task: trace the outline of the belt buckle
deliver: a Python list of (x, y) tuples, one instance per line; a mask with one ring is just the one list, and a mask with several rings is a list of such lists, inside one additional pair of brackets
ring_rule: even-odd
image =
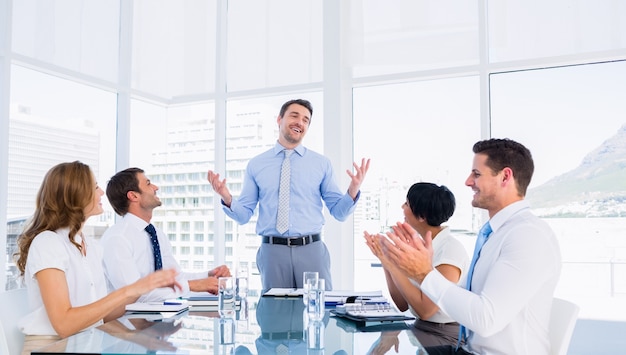
[(286, 238), (288, 248), (289, 247), (293, 247), (298, 246), (297, 244), (293, 244), (292, 246), (292, 240), (297, 240), (297, 238)]

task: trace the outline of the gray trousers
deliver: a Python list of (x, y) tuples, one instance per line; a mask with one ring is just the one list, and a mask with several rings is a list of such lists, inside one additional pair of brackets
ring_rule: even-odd
[(257, 267), (260, 273), (262, 285), (264, 291), (274, 287), (281, 288), (303, 288), (303, 272), (308, 271), (315, 271), (319, 272), (319, 277), (325, 279), (326, 290), (332, 290), (332, 281), (330, 271), (330, 255), (324, 241), (319, 241), (307, 245), (290, 247), (290, 246), (262, 243), (257, 252), (256, 259)]

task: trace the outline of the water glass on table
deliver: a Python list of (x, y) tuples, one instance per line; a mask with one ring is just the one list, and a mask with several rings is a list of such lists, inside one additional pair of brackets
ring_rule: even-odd
[(235, 287), (234, 282), (235, 282), (233, 277), (220, 277), (218, 280), (218, 312), (221, 317), (232, 317), (235, 312)]
[(319, 278), (319, 274), (318, 272), (306, 271), (307, 272), (303, 272), (303, 301), (306, 306), (308, 303), (308, 293), (311, 288), (311, 286), (316, 284)]
[(312, 285), (308, 292), (307, 313), (309, 321), (314, 321), (323, 320), (325, 313), (325, 279), (318, 279), (316, 284)]

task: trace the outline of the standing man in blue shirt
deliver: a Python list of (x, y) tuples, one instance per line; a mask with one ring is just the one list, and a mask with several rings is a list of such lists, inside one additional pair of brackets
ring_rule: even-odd
[[(279, 136), (276, 145), (271, 149), (251, 159), (247, 167), (241, 193), (238, 199), (233, 198), (227, 187), (225, 179), (220, 181), (220, 175), (208, 170), (208, 179), (214, 190), (221, 196), (223, 208), (226, 214), (240, 224), (247, 224), (259, 204), (259, 214), (255, 230), (262, 238), (262, 243), (257, 253), (256, 259), (264, 291), (274, 287), (302, 287), (302, 273), (306, 271), (319, 271), (319, 277), (326, 279), (326, 289), (331, 290), (330, 257), (327, 247), (320, 238), (320, 233), (325, 222), (323, 214), (322, 200), (332, 216), (340, 221), (345, 220), (353, 211), (360, 195), (360, 187), (369, 168), (370, 160), (362, 159), (361, 165), (353, 164), (355, 172), (347, 171), (351, 181), (346, 193), (341, 191), (334, 180), (332, 166), (328, 158), (304, 147), (301, 143), (310, 125), (313, 110), (309, 101), (301, 99), (287, 101), (281, 108), (277, 121), (279, 128)], [(285, 156), (289, 156), (290, 168), (288, 221), (285, 231), (279, 231), (277, 224), (281, 170)]]

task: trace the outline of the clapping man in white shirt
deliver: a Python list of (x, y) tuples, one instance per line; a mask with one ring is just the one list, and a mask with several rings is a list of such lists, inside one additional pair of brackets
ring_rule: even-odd
[(441, 275), (432, 265), (432, 239), (429, 233), (421, 237), (407, 223), (398, 223), (388, 235), (393, 243), (381, 237), (380, 242), (387, 256), (411, 278), (420, 283), (421, 290), (447, 314), (466, 328), (461, 336), (467, 340), (464, 346), (443, 346), (427, 348), (428, 354), (549, 354), (551, 347), (548, 334), (550, 314), (554, 291), (560, 275), (561, 261), (559, 245), (553, 232), (547, 224), (531, 213), (529, 205), (524, 199), (534, 168), (530, 151), (520, 143), (507, 139), (491, 139), (475, 143), (472, 172), (465, 182), (474, 192), (472, 206), (488, 210), (489, 222), (492, 231), (483, 245), (471, 276), (466, 285), (458, 286)]
[[(141, 168), (129, 168), (115, 174), (108, 182), (106, 192), (109, 201), (116, 212), (121, 216), (115, 224), (105, 231), (101, 239), (101, 243), (104, 250), (104, 267), (110, 289), (117, 289), (134, 282), (138, 279), (154, 271), (156, 267), (150, 235), (145, 229), (150, 223), (154, 207), (161, 206), (161, 202), (157, 195), (158, 186), (151, 183)], [(180, 271), (176, 279), (183, 287), (182, 293), (175, 292), (170, 288), (162, 288), (156, 289), (140, 297), (140, 302), (159, 301), (187, 294), (191, 291), (217, 293), (219, 277), (231, 275), (225, 264), (207, 272), (191, 273), (181, 272), (180, 267), (173, 255), (171, 245), (166, 235), (160, 229), (156, 230), (163, 268), (174, 268)]]

